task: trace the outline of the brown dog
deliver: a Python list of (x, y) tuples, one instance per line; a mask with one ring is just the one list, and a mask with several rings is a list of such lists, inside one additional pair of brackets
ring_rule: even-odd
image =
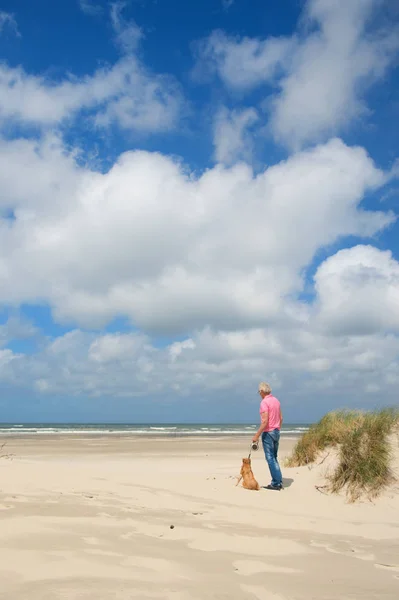
[(251, 464), (251, 458), (243, 458), (242, 465), (240, 473), (240, 477), (238, 479), (236, 486), (243, 480), (243, 487), (250, 490), (260, 490), (259, 485), (254, 476), (252, 471)]

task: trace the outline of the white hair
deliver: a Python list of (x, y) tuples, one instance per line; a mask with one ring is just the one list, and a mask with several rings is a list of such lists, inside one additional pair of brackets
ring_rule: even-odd
[(265, 382), (261, 382), (258, 387), (258, 391), (260, 392), (264, 392), (267, 395), (271, 394), (272, 389), (270, 385), (269, 384)]

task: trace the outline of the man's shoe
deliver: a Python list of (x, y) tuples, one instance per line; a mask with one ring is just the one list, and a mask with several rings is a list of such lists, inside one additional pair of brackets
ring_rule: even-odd
[(269, 485), (265, 487), (265, 489), (279, 491), (281, 491), (283, 488), (282, 484), (278, 485), (279, 486), (274, 486), (270, 484)]

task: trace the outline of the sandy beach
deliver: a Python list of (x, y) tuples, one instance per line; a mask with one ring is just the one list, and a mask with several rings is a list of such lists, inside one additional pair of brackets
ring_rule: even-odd
[[(323, 483), (323, 465), (282, 470), (286, 488), (282, 491), (249, 491), (235, 485), (242, 458), (247, 452), (249, 439), (177, 439), (165, 440), (121, 438), (54, 438), (8, 438), (2, 452), (13, 456), (0, 458), (0, 599), (5, 600), (125, 600), (133, 598), (170, 598), (176, 600), (224, 599), (271, 600), (295, 599), (396, 600), (399, 596), (399, 492), (394, 487), (375, 503), (349, 504), (344, 497), (326, 495), (314, 487)], [(252, 456), (253, 471), (260, 485), (267, 485), (270, 479), (263, 453), (259, 451)], [(287, 455), (294, 441), (287, 437), (282, 440), (281, 457)]]

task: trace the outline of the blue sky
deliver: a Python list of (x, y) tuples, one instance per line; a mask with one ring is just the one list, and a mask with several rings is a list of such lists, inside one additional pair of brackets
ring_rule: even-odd
[(177, 0), (115, 2), (76, 0), (3, 1), (0, 16), (0, 280), (0, 421), (252, 421), (257, 418), (257, 383), (268, 380), (285, 407), (288, 421), (305, 422), (341, 406), (370, 408), (396, 403), (399, 378), (399, 226), (398, 98), (399, 10), (391, 0), (308, 1), (275, 3), (218, 0), (187, 3)]

